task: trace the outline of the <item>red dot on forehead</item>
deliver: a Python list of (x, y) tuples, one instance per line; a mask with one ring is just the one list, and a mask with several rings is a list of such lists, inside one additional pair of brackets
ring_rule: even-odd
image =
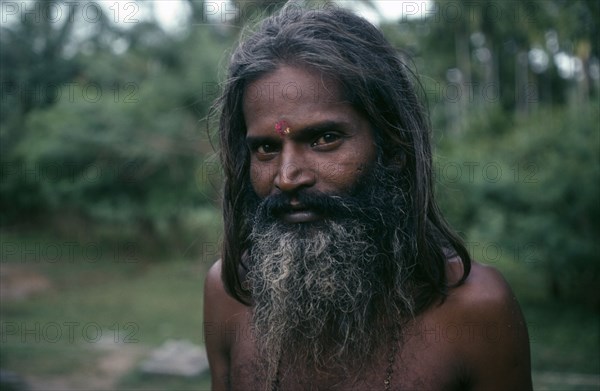
[(290, 129), (288, 124), (285, 120), (281, 120), (275, 123), (275, 130), (279, 135), (283, 136), (289, 133), (290, 131)]

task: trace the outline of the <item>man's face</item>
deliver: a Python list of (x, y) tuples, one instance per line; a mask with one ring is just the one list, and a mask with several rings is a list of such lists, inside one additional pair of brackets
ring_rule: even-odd
[(248, 272), (246, 277), (253, 301), (253, 325), (261, 355), (266, 360), (270, 382), (276, 375), (274, 370), (282, 360), (297, 360), (317, 370), (334, 367), (350, 370), (364, 364), (364, 358), (389, 343), (387, 324), (399, 324), (396, 318), (410, 313), (410, 297), (404, 290), (406, 249), (410, 247), (407, 212), (408, 196), (402, 173), (381, 163), (369, 122), (342, 99), (341, 88), (337, 82), (301, 68), (282, 67), (274, 72), (250, 84), (245, 92), (243, 106), (247, 128), (247, 140), (251, 153), (252, 187), (245, 196), (247, 205), (245, 212), (249, 227)]
[(275, 71), (251, 83), (245, 90), (243, 108), (247, 129), (247, 142), (251, 152), (251, 182), (257, 197), (262, 198), (280, 193), (288, 194), (291, 207), (279, 217), (287, 223), (303, 223), (319, 220), (323, 217), (318, 211), (305, 208), (296, 196), (298, 192), (332, 194), (344, 194), (350, 192), (358, 180), (375, 161), (376, 149), (372, 130), (368, 120), (343, 99), (340, 83), (313, 70), (298, 67), (282, 66)]

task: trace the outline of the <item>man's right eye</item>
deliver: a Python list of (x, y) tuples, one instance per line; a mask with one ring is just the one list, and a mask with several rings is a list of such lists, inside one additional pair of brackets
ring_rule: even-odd
[(267, 154), (271, 153), (276, 152), (276, 146), (275, 146), (271, 144), (261, 144), (256, 148), (256, 152), (259, 154)]

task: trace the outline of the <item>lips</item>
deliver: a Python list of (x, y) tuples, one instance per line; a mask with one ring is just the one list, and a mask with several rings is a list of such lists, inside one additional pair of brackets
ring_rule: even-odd
[(316, 221), (320, 219), (321, 215), (314, 210), (306, 207), (300, 204), (296, 204), (292, 203), (287, 210), (281, 213), (280, 217), (284, 222), (291, 223), (307, 223)]

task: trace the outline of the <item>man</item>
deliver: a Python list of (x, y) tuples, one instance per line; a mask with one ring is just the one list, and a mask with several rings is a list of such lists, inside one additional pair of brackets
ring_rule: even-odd
[(221, 158), (225, 173), (223, 212), (225, 228), (221, 259), (210, 270), (205, 283), (205, 337), (214, 389), (449, 390), (453, 389), (506, 390), (531, 389), (528, 336), (518, 304), (506, 283), (496, 270), (472, 262), (460, 238), (445, 224), (434, 199), (428, 124), (405, 64), (379, 31), (363, 19), (341, 9), (303, 11), (289, 7), (264, 21), (258, 31), (243, 41), (232, 56), (228, 79), (219, 102)]

